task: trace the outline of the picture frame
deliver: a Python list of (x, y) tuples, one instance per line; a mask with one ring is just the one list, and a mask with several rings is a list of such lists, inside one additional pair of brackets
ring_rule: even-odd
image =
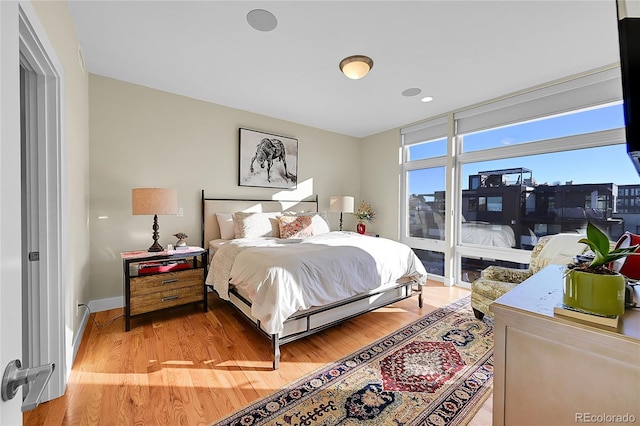
[(293, 189), (297, 188), (298, 140), (293, 138), (245, 128), (239, 128), (239, 186), (262, 187), (268, 188)]

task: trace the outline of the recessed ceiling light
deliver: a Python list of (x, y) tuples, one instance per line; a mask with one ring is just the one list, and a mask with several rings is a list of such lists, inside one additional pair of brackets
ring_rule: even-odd
[(339, 68), (344, 74), (346, 76), (351, 79), (359, 79), (365, 76), (370, 71), (373, 66), (373, 60), (367, 56), (361, 55), (354, 55), (343, 59), (339, 64)]
[(421, 99), (421, 102), (426, 103), (430, 102), (434, 100), (434, 98), (430, 96), (426, 96)]
[(402, 93), (402, 95), (406, 97), (410, 97), (418, 95), (422, 92), (422, 90), (418, 88), (407, 88), (409, 89), (405, 89)]
[(266, 32), (271, 31), (275, 29), (277, 25), (277, 20), (275, 16), (270, 12), (262, 9), (256, 9), (251, 11), (247, 15), (247, 21), (251, 27), (257, 30)]

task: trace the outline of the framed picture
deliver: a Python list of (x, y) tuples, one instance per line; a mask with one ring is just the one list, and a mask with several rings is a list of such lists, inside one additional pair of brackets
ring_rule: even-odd
[(243, 128), (239, 128), (239, 186), (263, 187), (274, 188), (295, 189), (297, 185), (298, 139), (296, 139), (257, 131)]

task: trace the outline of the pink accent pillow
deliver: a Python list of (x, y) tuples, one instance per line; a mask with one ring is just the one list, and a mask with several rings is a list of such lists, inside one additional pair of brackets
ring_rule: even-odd
[(286, 239), (289, 238), (306, 238), (313, 235), (312, 217), (308, 216), (279, 216), (278, 221), (280, 232), (280, 238)]

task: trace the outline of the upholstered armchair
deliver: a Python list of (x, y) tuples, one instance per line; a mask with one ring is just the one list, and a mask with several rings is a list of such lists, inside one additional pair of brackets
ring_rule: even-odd
[(485, 314), (493, 316), (488, 307), (492, 302), (518, 285), (549, 264), (569, 264), (576, 255), (584, 253), (588, 248), (585, 244), (577, 242), (585, 236), (581, 234), (557, 234), (555, 235), (541, 237), (533, 248), (528, 269), (519, 269), (494, 266), (490, 266), (482, 271), (480, 278), (473, 282), (471, 292), (471, 304), (475, 317), (481, 320)]

